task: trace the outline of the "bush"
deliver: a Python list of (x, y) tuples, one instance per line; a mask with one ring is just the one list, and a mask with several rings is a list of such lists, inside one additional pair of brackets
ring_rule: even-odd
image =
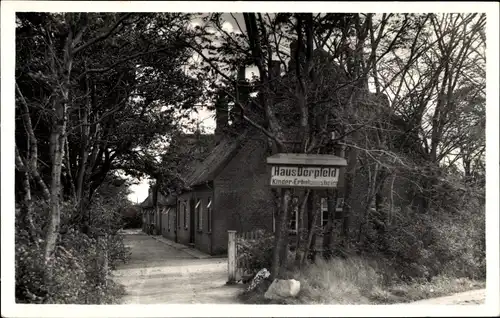
[(243, 267), (244, 272), (250, 274), (254, 274), (263, 268), (270, 270), (272, 262), (274, 241), (274, 236), (270, 233), (261, 230), (257, 231), (256, 239), (243, 239), (239, 238), (236, 243), (238, 252), (238, 261)]
[[(486, 274), (485, 269), (485, 212), (484, 203), (474, 189), (460, 187), (452, 188), (453, 183), (442, 181), (434, 186), (436, 192), (433, 196), (439, 196), (441, 192), (447, 192), (438, 200), (433, 200), (433, 208), (422, 213), (415, 208), (409, 207), (397, 211), (393, 223), (385, 228), (382, 234), (379, 228), (380, 220), (371, 220), (364, 232), (364, 239), (357, 247), (359, 253), (372, 257), (385, 259), (394, 270), (398, 277), (407, 281), (417, 278), (425, 278), (430, 281), (434, 276), (442, 275), (459, 278), (464, 277), (472, 279), (484, 279)], [(446, 201), (446, 205), (441, 204), (440, 201)]]
[[(113, 233), (114, 229), (108, 233), (103, 231), (103, 238), (107, 238), (106, 242), (83, 233), (71, 221), (70, 217), (62, 218), (61, 230), (55, 253), (47, 268), (45, 267), (43, 256), (44, 238), (42, 231), (30, 233), (26, 230), (22, 221), (16, 216), (16, 248), (15, 252), (16, 270), (16, 301), (20, 303), (90, 304), (108, 304), (116, 302), (124, 292), (123, 288), (112, 281), (109, 277), (110, 272), (119, 262), (127, 260), (128, 252), (125, 247), (121, 236)], [(43, 211), (35, 211), (35, 228), (42, 228), (46, 218)], [(64, 204), (62, 215), (71, 216), (73, 204)], [(108, 258), (108, 268), (104, 267), (106, 251)]]

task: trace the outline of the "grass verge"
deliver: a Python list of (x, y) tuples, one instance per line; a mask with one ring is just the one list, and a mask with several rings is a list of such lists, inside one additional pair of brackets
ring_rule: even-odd
[(297, 269), (290, 270), (286, 276), (300, 281), (301, 289), (297, 297), (271, 301), (264, 298), (264, 293), (271, 284), (268, 280), (250, 292), (243, 292), (239, 298), (244, 302), (250, 304), (339, 304), (343, 305), (352, 304), (383, 304), (402, 303), (443, 296), (474, 289), (484, 288), (485, 283), (464, 278), (457, 278), (442, 276), (435, 277), (430, 281), (422, 281), (410, 283), (406, 283), (399, 281), (388, 281), (381, 265), (376, 262), (358, 258), (334, 259), (326, 261), (321, 259), (301, 270)]

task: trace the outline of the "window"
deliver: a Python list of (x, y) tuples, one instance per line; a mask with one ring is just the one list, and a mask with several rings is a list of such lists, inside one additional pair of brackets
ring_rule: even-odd
[(328, 209), (327, 198), (321, 198), (321, 223), (324, 228), (327, 225), (328, 221)]
[(203, 213), (202, 208), (201, 199), (198, 199), (196, 204), (195, 208), (197, 219), (198, 226), (197, 228), (200, 232), (203, 228), (203, 221), (202, 217)]
[(179, 203), (179, 207), (178, 207), (176, 215), (177, 215), (176, 219), (177, 223), (177, 228), (180, 229), (181, 225), (181, 214), (184, 209), (184, 202), (180, 202), (182, 203)]
[(212, 206), (211, 208), (212, 202), (212, 200), (209, 196), (207, 206), (207, 223), (208, 223), (207, 227), (209, 234), (212, 230)]
[(343, 208), (344, 198), (338, 198), (337, 201), (336, 206), (336, 210), (337, 212), (341, 212)]
[[(328, 222), (328, 211), (327, 198), (321, 198), (321, 207), (322, 223), (323, 228)], [(337, 212), (341, 212), (343, 208), (343, 206), (344, 198), (338, 198), (336, 199), (335, 210)]]
[(299, 208), (298, 203), (298, 197), (293, 197), (291, 201), (291, 205), (289, 221), (289, 231), (296, 232), (298, 231)]
[(170, 215), (171, 208), (168, 208), (165, 213), (166, 215), (167, 226), (167, 230), (170, 231), (171, 228)]
[(187, 229), (188, 229), (188, 216), (187, 201), (184, 201), (183, 209), (184, 217), (184, 228)]

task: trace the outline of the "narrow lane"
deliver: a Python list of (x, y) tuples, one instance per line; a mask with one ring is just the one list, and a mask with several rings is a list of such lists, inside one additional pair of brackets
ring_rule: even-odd
[(478, 289), (447, 296), (422, 300), (411, 303), (417, 305), (469, 305), (484, 304), (486, 296), (486, 289)]
[(190, 304), (205, 303), (224, 304), (239, 303), (236, 297), (241, 288), (237, 285), (229, 286), (225, 284), (227, 277), (227, 258), (197, 259), (184, 252), (137, 231), (128, 231), (125, 235), (125, 244), (131, 248), (131, 258), (129, 262), (120, 266), (113, 274), (114, 279), (125, 286), (127, 293), (122, 302), (124, 304)]

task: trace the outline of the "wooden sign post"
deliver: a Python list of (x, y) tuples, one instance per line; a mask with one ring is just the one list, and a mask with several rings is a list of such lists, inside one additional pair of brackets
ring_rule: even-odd
[[(313, 190), (314, 196), (317, 201), (317, 195), (314, 190), (329, 189), (341, 187), (343, 183), (343, 178), (344, 168), (347, 164), (346, 159), (333, 155), (302, 154), (298, 153), (279, 153), (267, 158), (267, 162), (270, 167), (270, 186), (274, 188), (284, 188), (284, 191), (290, 193), (290, 188), (305, 188)], [(301, 258), (301, 264), (309, 250), (313, 236), (311, 232), (308, 238), (308, 243), (305, 251)], [(272, 277), (276, 277), (279, 269), (273, 264), (272, 273)], [(280, 224), (280, 232), (277, 234), (280, 238), (286, 225)], [(311, 223), (315, 224), (318, 213), (315, 213)], [(284, 211), (284, 219), (288, 212)], [(286, 257), (281, 255), (279, 258)], [(319, 209), (319, 205), (315, 208)]]

